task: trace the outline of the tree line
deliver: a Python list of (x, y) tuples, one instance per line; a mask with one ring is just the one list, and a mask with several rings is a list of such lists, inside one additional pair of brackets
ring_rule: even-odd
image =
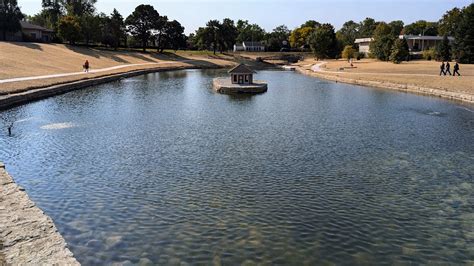
[(186, 37), (184, 33), (184, 28), (177, 20), (169, 20), (167, 16), (160, 15), (152, 5), (140, 5), (125, 19), (115, 8), (110, 15), (98, 13), (95, 7), (97, 0), (42, 0), (42, 9), (39, 13), (32, 16), (26, 16), (22, 14), (17, 4), (17, 0), (0, 0), (0, 28), (2, 40), (6, 40), (6, 34), (18, 32), (21, 28), (19, 20), (26, 19), (34, 24), (53, 29), (55, 42), (67, 42), (71, 44), (81, 43), (86, 45), (95, 44), (102, 44), (116, 49), (121, 46), (140, 46), (144, 50), (151, 45), (161, 52), (165, 49), (177, 49), (186, 46)]
[[(5, 34), (20, 31), (19, 21), (25, 18), (35, 24), (53, 29), (55, 33), (55, 41), (75, 44), (79, 42), (85, 44), (98, 43), (115, 48), (122, 46), (134, 47), (139, 46), (144, 50), (151, 45), (159, 51), (166, 49), (186, 49), (209, 50), (215, 53), (232, 50), (234, 44), (246, 41), (260, 42), (265, 46), (267, 51), (294, 50), (311, 50), (317, 58), (338, 58), (342, 56), (349, 58), (356, 57), (358, 48), (355, 42), (356, 38), (374, 38), (370, 45), (371, 55), (378, 59), (397, 63), (408, 58), (408, 46), (405, 39), (399, 39), (399, 34), (414, 35), (445, 36), (443, 41), (434, 51), (427, 51), (427, 56), (437, 59), (446, 60), (453, 58), (465, 63), (474, 63), (474, 5), (473, 3), (463, 8), (454, 8), (448, 11), (436, 23), (422, 20), (406, 25), (400, 20), (390, 22), (376, 21), (369, 17), (360, 22), (346, 21), (337, 32), (331, 24), (310, 20), (290, 31), (286, 25), (280, 25), (268, 33), (258, 25), (245, 20), (234, 21), (228, 18), (221, 20), (211, 20), (188, 36), (184, 36), (184, 28), (177, 20), (169, 20), (167, 16), (161, 15), (150, 5), (139, 5), (125, 20), (116, 9), (109, 15), (97, 12), (95, 5), (97, 0), (42, 0), (42, 11), (32, 16), (23, 15), (17, 5), (17, 0), (0, 0), (0, 38), (7, 39)], [(454, 42), (449, 41), (448, 36), (456, 37)]]

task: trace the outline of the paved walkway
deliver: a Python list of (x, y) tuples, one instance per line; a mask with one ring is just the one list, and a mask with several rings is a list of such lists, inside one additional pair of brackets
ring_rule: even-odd
[(66, 73), (54, 74), (38, 76), (23, 77), (7, 79), (0, 80), (0, 84), (7, 83), (23, 81), (36, 80), (40, 79), (57, 78), (70, 76), (81, 75), (85, 75), (89, 73), (97, 73), (120, 69), (129, 67), (140, 66), (150, 65), (171, 64), (175, 64), (189, 62), (196, 60), (182, 60), (180, 61), (168, 61), (152, 63), (129, 64), (115, 66), (106, 68), (98, 69), (93, 69), (88, 72), (76, 72)]
[(318, 63), (311, 66), (311, 71), (316, 72), (322, 73), (339, 74), (355, 74), (372, 75), (376, 76), (380, 75), (397, 76), (414, 76), (433, 77), (437, 77), (440, 75), (428, 74), (420, 74), (400, 73), (381, 73), (361, 72), (352, 72), (334, 71), (330, 71), (322, 69), (321, 67), (328, 63), (323, 61), (323, 62)]

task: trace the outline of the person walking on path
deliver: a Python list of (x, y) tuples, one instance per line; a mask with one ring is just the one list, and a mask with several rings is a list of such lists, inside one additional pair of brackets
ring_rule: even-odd
[(452, 75), (450, 71), (450, 63), (448, 62), (447, 61), (446, 66), (445, 74), (449, 74), (451, 76)]
[(84, 72), (89, 72), (89, 64), (88, 60), (86, 60), (83, 66), (84, 70)]
[(456, 75), (457, 72), (458, 76), (461, 76), (459, 72), (459, 66), (458, 62), (456, 62), (453, 68), (453, 76), (457, 76)]
[(440, 75), (439, 73), (440, 77), (442, 74), (445, 75), (446, 75), (445, 69), (445, 65), (444, 61), (443, 61), (440, 67)]

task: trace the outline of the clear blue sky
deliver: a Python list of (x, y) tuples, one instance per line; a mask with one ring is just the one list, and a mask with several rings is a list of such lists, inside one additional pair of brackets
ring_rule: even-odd
[[(430, 21), (437, 21), (446, 11), (455, 7), (461, 7), (471, 4), (474, 0), (362, 0), (356, 1), (352, 0), (98, 0), (96, 7), (98, 11), (108, 14), (115, 8), (125, 17), (129, 15), (138, 4), (152, 4), (161, 15), (166, 15), (171, 19), (177, 19), (186, 29), (186, 33), (191, 33), (211, 19), (222, 19), (227, 17), (235, 20), (240, 19), (246, 19), (261, 26), (269, 32), (278, 25), (285, 24), (291, 29), (295, 28), (307, 20), (312, 19), (324, 23), (331, 23), (338, 29), (348, 20), (360, 21), (367, 17), (371, 17), (379, 21), (403, 20), (407, 24), (422, 19)], [(31, 15), (41, 11), (41, 0), (18, 0), (22, 12)]]

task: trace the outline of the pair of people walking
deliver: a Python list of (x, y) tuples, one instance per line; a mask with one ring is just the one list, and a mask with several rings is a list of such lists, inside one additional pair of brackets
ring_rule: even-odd
[(448, 74), (451, 76), (455, 76), (457, 73), (459, 77), (460, 76), (461, 76), (459, 72), (459, 64), (456, 62), (453, 68), (453, 72), (452, 74), (450, 70), (451, 66), (449, 62), (446, 62), (446, 65), (444, 61), (443, 61), (440, 67), (440, 76), (442, 75), (446, 76)]

